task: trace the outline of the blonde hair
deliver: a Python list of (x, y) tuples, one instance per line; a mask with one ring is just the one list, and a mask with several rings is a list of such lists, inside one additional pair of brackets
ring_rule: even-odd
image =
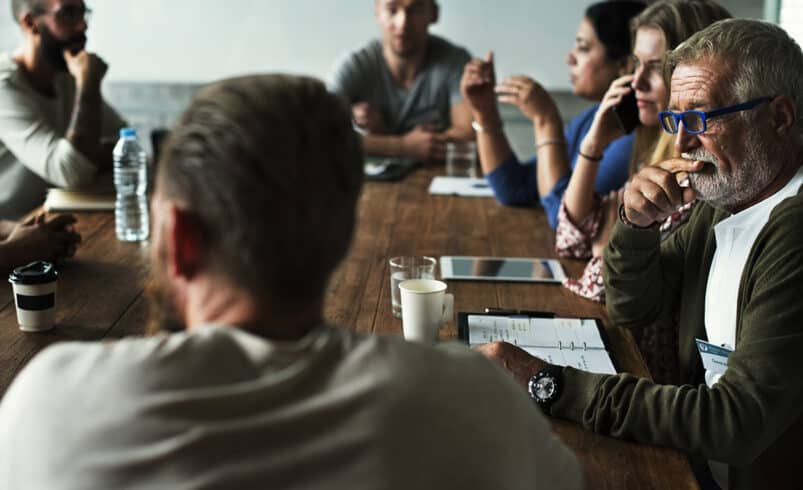
[[(715, 2), (708, 0), (664, 0), (651, 5), (631, 21), (632, 38), (635, 40), (638, 29), (647, 27), (657, 29), (662, 33), (668, 52), (695, 33), (702, 30), (716, 21), (732, 17), (729, 11)], [(663, 138), (660, 127), (642, 127), (637, 128), (630, 166), (631, 175), (643, 165), (658, 162), (657, 158), (674, 156), (672, 138)], [(669, 87), (668, 79), (664, 82)]]

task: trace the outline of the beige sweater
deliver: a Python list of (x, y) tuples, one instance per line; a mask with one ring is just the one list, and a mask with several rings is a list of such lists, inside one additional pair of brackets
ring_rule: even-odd
[(65, 343), (46, 349), (20, 373), (0, 405), (0, 489), (220, 488), (343, 489), (578, 489), (582, 475), (574, 456), (551, 434), (549, 424), (513, 381), (497, 367), (462, 345), (448, 344), (432, 347), (408, 343), (397, 337), (365, 337), (341, 329), (319, 328), (297, 342), (273, 342), (230, 327), (208, 326), (185, 333), (107, 343)]
[[(17, 219), (43, 203), (48, 186), (69, 188), (87, 184), (92, 180), (97, 170), (96, 166), (73, 146), (65, 137), (71, 119), (75, 94), (74, 80), (67, 74), (58, 77), (54, 83), (55, 97), (46, 97), (34, 90), (21, 72), (17, 64), (6, 54), (0, 54), (0, 219)], [(124, 121), (105, 101), (102, 108), (101, 138), (113, 141), (117, 136), (118, 129), (126, 125)]]

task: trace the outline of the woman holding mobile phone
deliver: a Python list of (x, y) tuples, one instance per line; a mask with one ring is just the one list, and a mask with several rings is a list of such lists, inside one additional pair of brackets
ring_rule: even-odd
[[(577, 164), (580, 143), (591, 125), (597, 106), (582, 112), (564, 128), (554, 100), (540, 84), (526, 76), (509, 77), (496, 86), (493, 57), (490, 52), (484, 60), (474, 59), (466, 65), (461, 83), (461, 91), (472, 111), (482, 169), (498, 200), (507, 205), (529, 205), (540, 199), (551, 227), (555, 227), (559, 205), (573, 168)], [(576, 34), (575, 43), (567, 58), (574, 94), (595, 101), (601, 100), (611, 81), (630, 71), (630, 39), (629, 20), (644, 9), (644, 3), (633, 1), (612, 1), (593, 4), (588, 8)], [(514, 104), (534, 125), (536, 156), (521, 166), (503, 131), (498, 102)], [(600, 165), (600, 172), (593, 185), (597, 191), (605, 193), (618, 188), (626, 181), (633, 138), (627, 135), (612, 143)]]
[[(665, 54), (696, 32), (719, 20), (732, 17), (726, 9), (709, 0), (664, 0), (651, 5), (632, 20), (634, 73), (620, 77), (613, 82), (603, 98), (590, 129), (581, 143), (581, 154), (592, 156), (578, 163), (572, 175), (559, 210), (556, 234), (556, 250), (560, 256), (590, 259), (580, 279), (566, 279), (563, 284), (578, 295), (597, 301), (605, 301), (601, 257), (617, 215), (622, 189), (606, 194), (597, 192), (594, 187), (596, 176), (601, 170), (598, 159), (610, 143), (624, 133), (613, 109), (629, 94), (635, 94), (640, 125), (635, 131), (636, 135), (630, 168), (631, 175), (643, 165), (656, 163), (674, 157), (674, 137), (661, 131), (658, 113), (666, 109), (669, 99), (669, 87), (664, 77), (663, 65)], [(658, 335), (658, 326), (644, 329), (639, 343), (654, 377), (663, 381), (672, 376), (666, 362), (659, 362), (662, 355), (655, 352), (677, 352), (670, 344), (675, 340), (666, 329)], [(661, 225), (663, 239), (685, 222), (694, 202), (682, 207)]]

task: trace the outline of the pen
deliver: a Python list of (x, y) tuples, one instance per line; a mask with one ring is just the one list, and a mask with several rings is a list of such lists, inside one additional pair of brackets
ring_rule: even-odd
[(489, 186), (488, 184), (483, 182), (484, 183), (476, 183), (472, 184), (472, 187), (475, 188), (488, 188)]
[(527, 310), (515, 309), (511, 309), (492, 307), (486, 307), (483, 312), (490, 314), (513, 315), (524, 315), (540, 317), (550, 317), (554, 316), (552, 313), (540, 311)]

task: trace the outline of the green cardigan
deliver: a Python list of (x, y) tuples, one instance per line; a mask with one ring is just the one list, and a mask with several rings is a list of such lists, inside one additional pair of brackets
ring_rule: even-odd
[(705, 290), (716, 243), (713, 226), (729, 215), (704, 203), (697, 204), (689, 222), (661, 244), (657, 229), (635, 230), (617, 222), (605, 256), (606, 299), (611, 322), (636, 329), (666, 315), (677, 320), (679, 327), (679, 356), (684, 386), (662, 385), (627, 374), (599, 375), (564, 367), (564, 392), (552, 407), (552, 415), (575, 421), (593, 431), (640, 442), (675, 448), (701, 460), (710, 459), (728, 463), (731, 489), (784, 488), (802, 486), (803, 410), (803, 193), (780, 202), (754, 243), (744, 268), (738, 295), (735, 351), (729, 357), (728, 370), (712, 388), (708, 388), (694, 338), (707, 339), (704, 322)]

